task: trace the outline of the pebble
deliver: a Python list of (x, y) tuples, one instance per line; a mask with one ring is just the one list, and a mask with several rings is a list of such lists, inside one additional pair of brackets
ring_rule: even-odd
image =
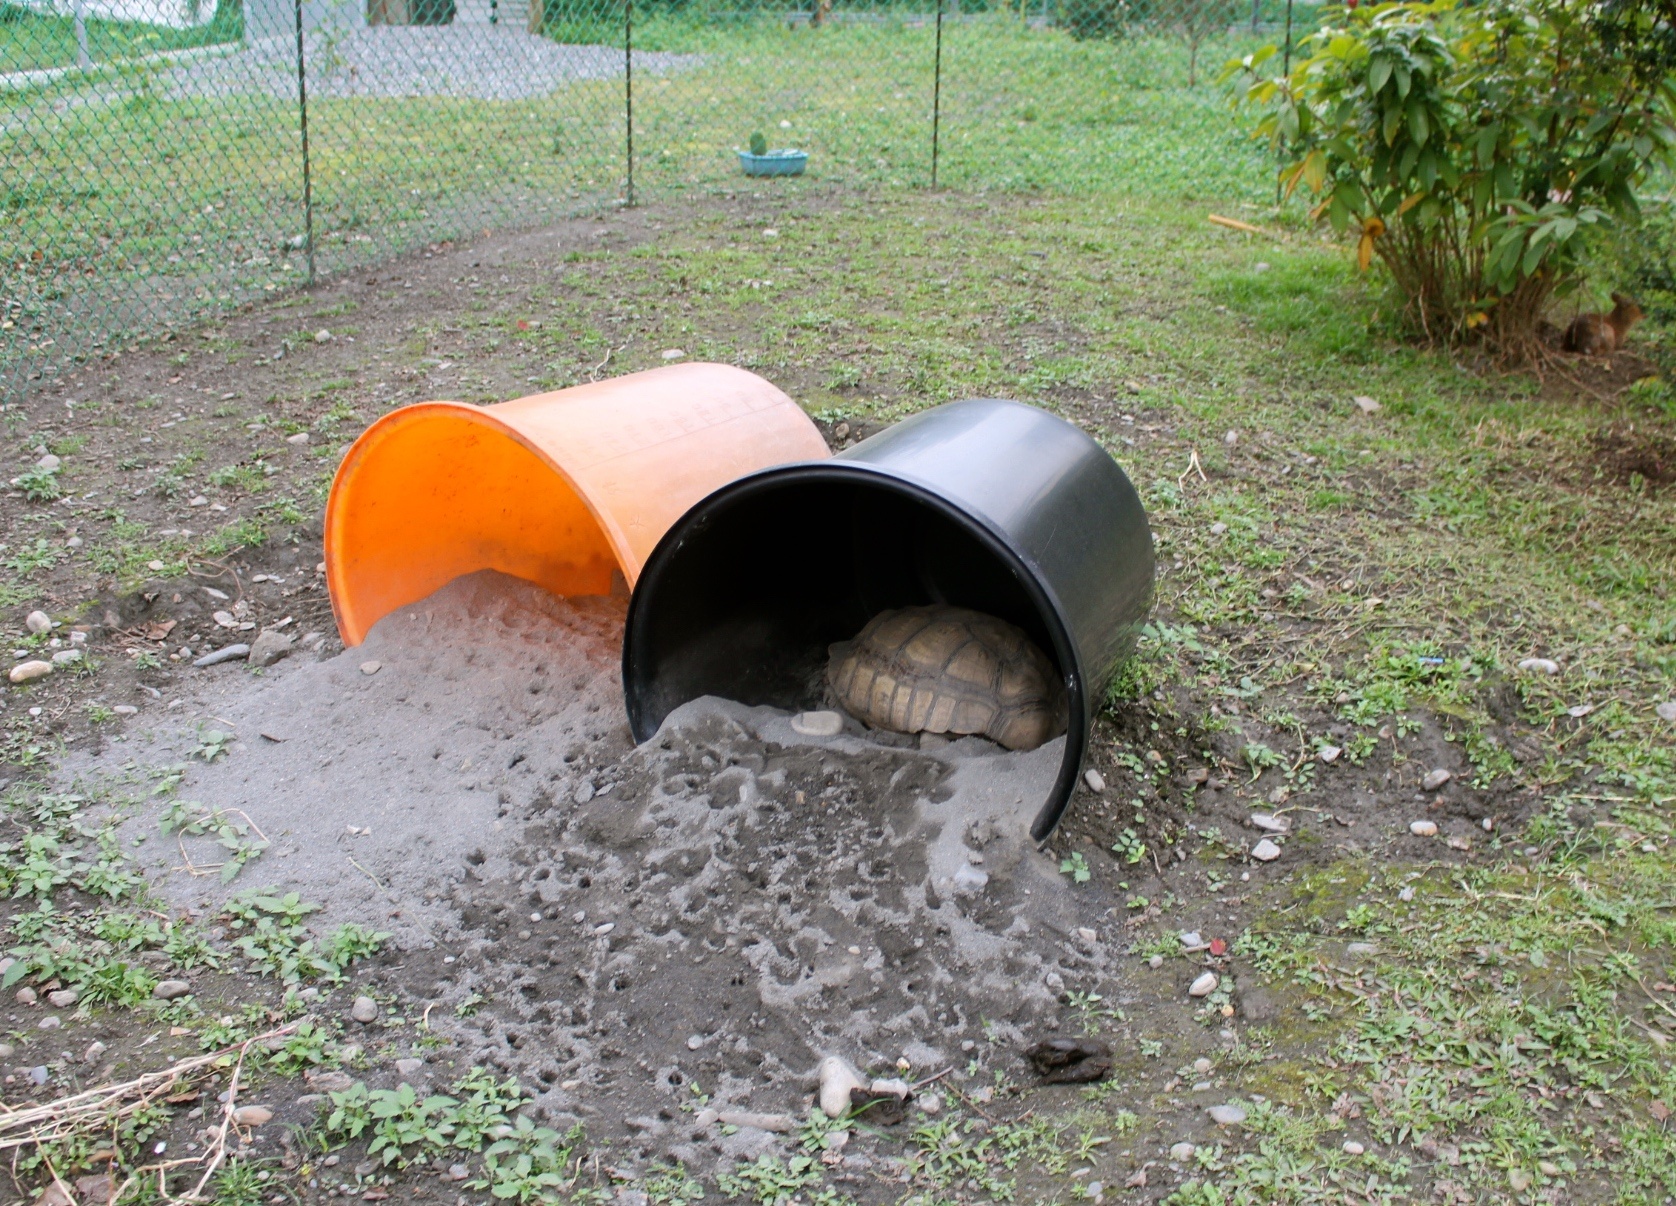
[(25, 620), (26, 626), (32, 634), (41, 635), (48, 633), (52, 627), (52, 620), (44, 611), (36, 610), (29, 613)]
[(866, 1085), (859, 1073), (843, 1057), (827, 1056), (822, 1059), (818, 1067), (820, 1108), (830, 1118), (839, 1118), (848, 1112), (851, 1103), (850, 1090)]
[(1095, 943), (1098, 939), (1098, 935), (1097, 931), (1089, 927), (1078, 927), (1075, 931), (1077, 935), (1084, 943), (1091, 944)]
[(1289, 821), (1282, 817), (1264, 813), (1251, 814), (1247, 819), (1249, 824), (1255, 828), (1266, 832), (1282, 834), (1289, 833), (1291, 826)]
[(41, 1018), (37, 1026), (43, 1030), (56, 1030), (61, 1028), (62, 1024), (62, 1020), (56, 1015), (48, 1015)]
[(0, 1059), (10, 1059), (15, 1053), (15, 1049), (13, 1045), (9, 1043), (0, 1043)]
[(321, 329), (314, 334), (314, 341), (318, 344), (323, 344), (329, 342), (333, 339), (332, 333), (327, 329)]
[(160, 572), (165, 569), (165, 562), (156, 559), (147, 562), (147, 568), (153, 572)]
[(294, 446), (306, 446), (310, 441), (310, 437), (308, 432), (298, 432), (286, 438), (286, 444)]
[(44, 1065), (40, 1065), (31, 1068), (28, 1073), (29, 1080), (37, 1086), (46, 1084), (49, 1078), (50, 1074), (48, 1067)]
[(79, 994), (73, 989), (62, 989), (48, 993), (47, 1000), (53, 1007), (62, 1009), (71, 1007), (77, 1002)]
[(247, 1127), (255, 1127), (263, 1125), (272, 1120), (274, 1111), (266, 1107), (254, 1104), (238, 1107), (233, 1111), (232, 1118), (236, 1125)]
[(1659, 703), (1654, 710), (1661, 720), (1676, 722), (1676, 700)]
[(702, 1048), (704, 1044), (703, 1036), (694, 1034), (688, 1037), (685, 1043), (689, 1051), (696, 1051)]
[(171, 1000), (188, 995), (192, 990), (189, 982), (181, 979), (168, 979), (160, 982), (153, 988), (152, 995), (155, 999), (164, 1000)]
[(1187, 1142), (1180, 1142), (1170, 1147), (1169, 1154), (1171, 1160), (1178, 1163), (1184, 1163), (1192, 1159), (1196, 1152), (1196, 1148), (1194, 1144)]
[(1211, 525), (1209, 530), (1212, 535), (1220, 535), (1225, 534), (1228, 530), (1228, 526), (1225, 522), (1217, 521)]
[(1363, 414), (1373, 414), (1379, 412), (1382, 408), (1379, 402), (1370, 396), (1358, 395), (1353, 398), (1354, 403)]
[(114, 714), (122, 716), (129, 716), (136, 715), (139, 711), (138, 707), (131, 705), (116, 705), (113, 709)]
[(456, 1181), (464, 1181), (471, 1175), (467, 1165), (460, 1163), (456, 1163), (449, 1166), (448, 1173), (449, 1179)]
[(95, 1064), (105, 1053), (108, 1047), (102, 1042), (96, 1040), (89, 1045), (82, 1057), (82, 1062), (88, 1064)]
[(381, 662), (374, 660), (370, 660), (360, 664), (359, 669), (362, 674), (369, 676), (377, 674), (382, 668)]
[(1223, 437), (1223, 442), (1229, 446), (1235, 446), (1238, 442), (1238, 433), (1233, 430), (1228, 430)]
[(251, 666), (266, 667), (271, 665), (287, 655), (294, 648), (295, 638), (287, 634), (264, 629), (251, 644), (248, 657)]
[(424, 1068), (424, 1060), (416, 1057), (410, 1057), (395, 1060), (395, 1067), (399, 1076), (406, 1078), (415, 1076)]
[(247, 658), (250, 652), (250, 645), (243, 643), (231, 644), (195, 659), (192, 664), (196, 667), (208, 667), (226, 662)]
[(660, 357), (665, 361), (672, 361), (684, 358), (686, 354), (682, 348), (670, 348), (664, 350), (660, 353)]
[(1084, 780), (1089, 789), (1096, 793), (1103, 793), (1106, 786), (1105, 780), (1099, 771), (1094, 768), (1088, 768), (1084, 773)]
[(1202, 998), (1215, 991), (1219, 984), (1219, 978), (1214, 972), (1206, 971), (1193, 981), (1189, 989), (1189, 996), (1196, 998)]
[(1377, 947), (1374, 943), (1362, 942), (1355, 942), (1347, 945), (1346, 952), (1349, 956), (1358, 958), (1369, 957), (1377, 953)]
[(219, 626), (225, 628), (236, 628), (239, 621), (229, 610), (218, 610), (212, 613), (212, 620)]
[(1522, 659), (1518, 664), (1518, 670), (1553, 675), (1559, 673), (1560, 669), (1558, 663), (1551, 659), (1536, 657)]
[(1318, 750), (1317, 757), (1321, 763), (1328, 764), (1335, 763), (1342, 753), (1341, 747), (1327, 745)]
[(1348, 1140), (1343, 1143), (1342, 1148), (1345, 1154), (1353, 1156), (1359, 1156), (1363, 1154), (1365, 1150), (1364, 1145), (1352, 1140)]
[(797, 1129), (796, 1122), (787, 1114), (769, 1114), (744, 1111), (721, 1111), (717, 1117), (721, 1124), (744, 1128), (748, 1127), (775, 1133), (789, 1133)]
[(355, 998), (350, 1011), (350, 1016), (354, 1021), (364, 1024), (368, 1024), (378, 1019), (379, 1011), (376, 1002), (368, 996), (362, 995)]
[(1182, 947), (1191, 948), (1201, 946), (1205, 943), (1201, 934), (1196, 931), (1182, 931), (1177, 935)]
[(1428, 820), (1417, 820), (1410, 823), (1409, 830), (1414, 836), (1427, 837), (1437, 836), (1438, 830), (1436, 823)]
[(50, 662), (39, 660), (29, 660), (14, 666), (9, 673), (9, 680), (14, 683), (21, 683), (42, 677), (51, 673), (53, 668)]
[(15, 998), (18, 1003), (27, 1006), (32, 1006), (38, 1001), (38, 995), (33, 988), (26, 986), (17, 990)]
[(1148, 959), (1148, 967), (1154, 970), (1160, 969), (1164, 963), (1164, 956), (1155, 954)]
[(53, 454), (49, 453), (39, 458), (35, 464), (36, 469), (46, 472), (56, 472), (62, 467), (62, 459)]
[(1402, 888), (1398, 895), (1399, 900), (1405, 902), (1411, 902), (1415, 896), (1415, 889), (1411, 884)]
[(1538, 1161), (1538, 1170), (1544, 1175), (1550, 1177), (1556, 1177), (1561, 1175), (1562, 1170), (1556, 1163), (1546, 1160)]
[(1200, 1057), (1194, 1061), (1192, 1066), (1194, 1071), (1202, 1075), (1208, 1074), (1212, 1069), (1213, 1065), (1211, 1060), (1206, 1057)]
[(828, 737), (835, 736), (841, 732), (843, 727), (843, 716), (835, 711), (824, 710), (816, 711), (802, 712), (792, 717), (790, 723), (794, 731), (805, 736)]
[(1209, 1107), (1206, 1111), (1207, 1115), (1216, 1123), (1221, 1126), (1228, 1126), (1237, 1125), (1245, 1122), (1247, 1115), (1244, 1109), (1236, 1105), (1225, 1104)]
[(952, 878), (953, 886), (957, 894), (981, 891), (986, 887), (989, 880), (988, 873), (968, 863), (963, 863), (956, 871)]
[(1447, 840), (1447, 846), (1451, 849), (1462, 852), (1466, 852), (1472, 850), (1472, 843), (1470, 837), (1463, 835), (1452, 835)]
[(942, 1099), (938, 1094), (930, 1093), (917, 1098), (917, 1103), (920, 1109), (928, 1115), (935, 1115), (940, 1113), (943, 1104)]
[(69, 666), (82, 660), (83, 654), (79, 648), (70, 648), (56, 651), (51, 658), (52, 664), (56, 667)]
[(1435, 791), (1450, 781), (1453, 777), (1452, 772), (1444, 768), (1439, 767), (1427, 772), (1422, 781), (1423, 790)]
[(1255, 845), (1251, 852), (1251, 857), (1261, 862), (1271, 862), (1279, 858), (1281, 854), (1281, 848), (1268, 838), (1264, 838)]

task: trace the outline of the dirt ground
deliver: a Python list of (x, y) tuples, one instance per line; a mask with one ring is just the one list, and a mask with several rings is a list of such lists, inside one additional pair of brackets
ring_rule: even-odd
[[(7, 414), (17, 477), (55, 456), (63, 497), (32, 500), (16, 485), (2, 512), (6, 555), (34, 559), (32, 585), (14, 589), (3, 621), (21, 652), (85, 649), (82, 660), (4, 696), (8, 784), (93, 798), (156, 886), (158, 907), (234, 940), (226, 903), (256, 887), (321, 905), (313, 932), (348, 922), (390, 936), (339, 985), (280, 989), (251, 956), (190, 977), (206, 1016), (311, 1017), (328, 1036), (321, 1061), (256, 1081), (273, 1121), (255, 1126), (245, 1156), (273, 1160), (272, 1200), (489, 1201), (442, 1161), (401, 1171), (366, 1160), (364, 1138), (330, 1160), (314, 1150), (325, 1092), (350, 1084), (444, 1091), (475, 1065), (518, 1076), (544, 1126), (586, 1129), (594, 1180), (629, 1202), (670, 1161), (707, 1178), (763, 1156), (795, 1157), (820, 1057), (839, 1054), (870, 1074), (923, 1081), (910, 1124), (861, 1128), (819, 1156), (834, 1185), (857, 1202), (894, 1201), (926, 1182), (905, 1135), (956, 1108), (976, 1123), (1056, 1117), (1104, 1136), (1070, 1156), (1015, 1159), (1021, 1197), (1046, 1200), (1071, 1188), (1158, 1202), (1193, 1172), (1174, 1145), (1237, 1143), (1207, 1107), (1287, 1099), (1289, 1078), (1315, 1056), (1302, 1004), (1268, 984), (1234, 940), (1275, 909), (1327, 912), (1343, 904), (1323, 876), (1353, 859), (1383, 865), (1391, 901), (1462, 866), (1509, 855), (1499, 837), (1545, 805), (1531, 780), (1512, 773), (1481, 789), (1450, 717), (1419, 709), (1365, 734), (1302, 683), (1263, 702), (1176, 684), (1141, 691), (1099, 716), (1085, 782), (1058, 833), (1038, 851), (1023, 832), (1056, 750), (1010, 755), (975, 739), (935, 749), (851, 728), (829, 741), (798, 737), (781, 714), (713, 701), (685, 709), (643, 747), (629, 740), (615, 674), (621, 600), (556, 601), (520, 584), (463, 582), (389, 620), (358, 650), (338, 642), (321, 573), (320, 506), (340, 448), (378, 412), (425, 397), (496, 400), (664, 360), (629, 308), (602, 316), (603, 341), (546, 342), (542, 302), (598, 289), (600, 253), (627, 258), (677, 218), (654, 207), (427, 251), (97, 364)], [(150, 1015), (83, 1008), (43, 1031), (46, 1001), (4, 1004), (8, 1101), (45, 1100), (96, 1079), (121, 1079), (201, 1049), (202, 1018), (160, 1030)], [(1106, 1088), (1044, 1087), (1019, 1052), (1039, 1037), (1099, 1033), (1116, 1053)], [(1064, 413), (1142, 454), (1176, 439), (1167, 411), (1068, 394)], [(1521, 767), (1543, 756), (1510, 682), (1491, 672), (1471, 688), (1492, 723), (1482, 736)], [(878, 425), (819, 412), (829, 372), (814, 362), (775, 374), (838, 448)], [(725, 203), (718, 241), (820, 215), (741, 196)], [(299, 638), (271, 668), (193, 662), (267, 629)], [(233, 844), (157, 831), (180, 800), (236, 820)], [(1341, 1139), (1417, 1165), (1413, 1192), (1422, 1197), (1433, 1163), (1406, 1145), (1378, 1146), (1350, 1112)], [(157, 1135), (178, 1150), (204, 1142), (204, 1099), (189, 1098)], [(1343, 931), (1330, 974), (1353, 982), (1371, 945)], [(1366, 599), (1354, 551), (1310, 571)], [(1238, 480), (1264, 452), (1239, 448), (1224, 472)], [(24, 616), (39, 606), (61, 626), (32, 636)], [(671, 284), (676, 316), (703, 300)], [(361, 995), (378, 1005), (370, 1022), (350, 1015)], [(248, 860), (228, 883), (216, 871), (231, 856)], [(1215, 990), (1187, 995), (1207, 971)]]

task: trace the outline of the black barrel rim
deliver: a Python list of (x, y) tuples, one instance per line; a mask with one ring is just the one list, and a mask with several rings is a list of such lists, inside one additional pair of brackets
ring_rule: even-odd
[(713, 512), (731, 507), (751, 496), (787, 483), (863, 481), (899, 492), (951, 520), (973, 536), (1012, 571), (1037, 609), (1051, 638), (1067, 694), (1066, 746), (1054, 784), (1030, 828), (1032, 839), (1041, 843), (1053, 834), (1068, 807), (1082, 769), (1092, 720), (1087, 693), (1088, 678), (1061, 603), (1040, 567), (1008, 535), (976, 509), (969, 509), (912, 475), (866, 462), (837, 459), (780, 465), (742, 477), (708, 495), (667, 530), (648, 558), (630, 599), (623, 640), (622, 679), (631, 732), (638, 743), (650, 739), (658, 729), (647, 726), (637, 685), (635, 653), (645, 630), (646, 598), (653, 596), (675, 550), (706, 523)]

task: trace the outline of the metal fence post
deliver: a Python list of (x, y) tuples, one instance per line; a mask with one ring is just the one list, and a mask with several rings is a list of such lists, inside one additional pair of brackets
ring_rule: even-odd
[(304, 39), (303, 0), (294, 0), (298, 92), (304, 198), (305, 240), (308, 280), (311, 285), (315, 282), (315, 248), (312, 215), (312, 189), (308, 123)]
[(934, 190), (937, 186), (940, 142), (940, 104), (941, 58), (944, 0), (937, 0), (935, 27), (934, 80), (931, 176), (931, 186)]
[(632, 0), (625, 0), (625, 140), (626, 172), (626, 203), (630, 208), (636, 204), (634, 177), (632, 43)]
[(83, 70), (91, 70), (93, 65), (86, 24), (86, 7), (85, 0), (76, 0), (73, 11), (73, 22), (77, 53), (77, 66)]

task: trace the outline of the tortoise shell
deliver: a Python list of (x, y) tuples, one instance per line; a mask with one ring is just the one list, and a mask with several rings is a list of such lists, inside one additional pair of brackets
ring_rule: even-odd
[(872, 726), (908, 733), (981, 734), (1010, 749), (1034, 749), (1062, 731), (1065, 724), (1063, 690), (1053, 664), (1018, 627), (989, 615), (952, 606), (932, 605), (885, 611), (874, 617), (853, 640), (829, 647), (828, 680), (841, 706)]

